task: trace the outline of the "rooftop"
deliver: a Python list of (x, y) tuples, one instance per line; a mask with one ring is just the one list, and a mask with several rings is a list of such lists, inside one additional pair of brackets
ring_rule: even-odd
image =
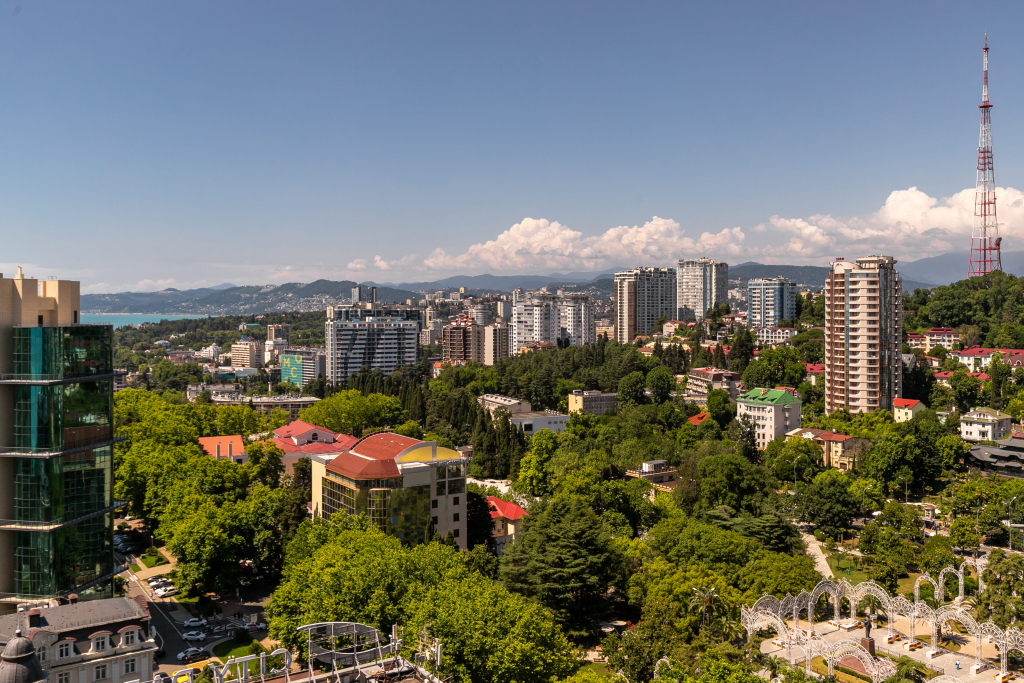
[[(73, 604), (40, 609), (40, 629), (52, 631), (57, 633), (86, 628), (92, 628), (134, 619), (139, 620), (147, 620), (151, 618), (145, 598), (134, 598), (120, 597), (107, 599), (83, 601)], [(29, 625), (28, 612), (0, 615), (0, 644), (4, 644), (14, 636), (15, 632), (20, 629), (26, 634), (33, 630)]]
[(492, 496), (488, 496), (487, 500), (490, 512), (491, 519), (502, 518), (512, 520), (516, 520), (528, 515), (518, 504)]
[(687, 418), (689, 422), (695, 426), (698, 426), (711, 416), (709, 413), (700, 413), (700, 414)]
[(921, 402), (918, 400), (897, 398), (893, 400), (893, 405), (898, 408), (913, 408)]
[(784, 389), (777, 389), (755, 388), (742, 394), (738, 397), (737, 402), (777, 405), (788, 405), (802, 402), (800, 397)]
[[(224, 436), (202, 437), (198, 439), (200, 445), (205, 455), (215, 456), (219, 455), (225, 458), (230, 452), (233, 456), (245, 454), (245, 445), (240, 435), (233, 435), (231, 436)], [(217, 446), (221, 446), (218, 454)]]

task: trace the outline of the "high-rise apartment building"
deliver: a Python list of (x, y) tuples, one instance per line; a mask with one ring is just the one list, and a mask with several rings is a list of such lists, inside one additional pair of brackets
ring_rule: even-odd
[(471, 320), (463, 319), (457, 322), (445, 326), (442, 331), (442, 343), (443, 361), (447, 363), (464, 363), (472, 361), (482, 362), (484, 335), (482, 326), (474, 324)]
[(350, 376), (359, 373), (364, 366), (388, 374), (403, 366), (415, 364), (418, 358), (418, 346), (419, 326), (415, 321), (408, 320), (367, 318), (362, 320), (328, 320), (325, 325), (327, 379), (334, 385)]
[(483, 357), (482, 362), (486, 365), (490, 366), (494, 365), (497, 361), (510, 355), (510, 326), (506, 323), (494, 323), (483, 328), (484, 337), (483, 344)]
[(497, 316), (502, 318), (504, 322), (508, 322), (512, 314), (512, 301), (497, 301)]
[(54, 280), (40, 281), (24, 276), (20, 267), (15, 278), (0, 277), (0, 521), (0, 612), (14, 611), (18, 602), (42, 600), (75, 592), (80, 599), (113, 598), (113, 576), (124, 567), (115, 567), (113, 545), (113, 399), (112, 326), (79, 324), (79, 282)]
[(518, 354), (528, 344), (534, 342), (547, 342), (555, 344), (582, 345), (597, 343), (593, 300), (583, 294), (553, 294), (541, 292), (519, 293), (513, 307), (510, 328), (510, 354)]
[(748, 327), (770, 328), (778, 327), (782, 320), (793, 322), (796, 315), (796, 304), (797, 288), (794, 282), (786, 278), (767, 278), (753, 279), (748, 282)]
[(267, 341), (284, 341), (286, 349), (290, 344), (291, 324), (272, 324), (267, 326)]
[(868, 412), (880, 408), (891, 411), (893, 399), (902, 397), (902, 305), (901, 279), (895, 267), (896, 260), (888, 256), (868, 256), (850, 262), (840, 259), (833, 263), (825, 287), (825, 405), (828, 413), (845, 408), (853, 412)]
[(376, 296), (377, 292), (375, 286), (358, 285), (352, 288), (351, 293), (351, 304), (368, 303), (376, 303)]
[(411, 320), (416, 322), (420, 330), (424, 329), (426, 312), (423, 308), (404, 304), (394, 304), (365, 303), (359, 304), (327, 307), (327, 320), (352, 321), (371, 319)]
[(232, 344), (231, 351), (231, 362), (233, 367), (240, 368), (258, 368), (263, 367), (264, 359), (264, 345), (247, 337), (243, 337), (240, 341)]
[(316, 348), (287, 348), (280, 354), (279, 359), (282, 382), (289, 382), (303, 389), (308, 383), (316, 380), (320, 377), (327, 378), (326, 363), (326, 353), (324, 349)]
[(723, 262), (716, 262), (709, 258), (702, 258), (678, 261), (676, 276), (676, 302), (677, 309), (674, 315), (679, 320), (702, 320), (708, 308), (728, 302), (728, 265)]
[(619, 271), (615, 275), (616, 319), (616, 339), (621, 343), (631, 343), (636, 335), (649, 333), (659, 318), (664, 317), (668, 320), (677, 318), (677, 289), (676, 268), (663, 268), (639, 267), (631, 270)]
[(490, 307), (483, 304), (479, 304), (474, 306), (470, 309), (470, 313), (475, 324), (480, 325), (486, 325), (490, 322), (491, 314)]

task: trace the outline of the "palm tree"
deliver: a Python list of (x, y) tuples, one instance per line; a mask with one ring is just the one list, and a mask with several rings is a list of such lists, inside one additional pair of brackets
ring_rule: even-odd
[(768, 655), (764, 660), (764, 667), (770, 674), (770, 679), (775, 678), (788, 667), (788, 663), (784, 658)]
[(710, 622), (712, 617), (716, 614), (718, 605), (717, 604), (719, 597), (715, 588), (701, 589), (693, 588), (694, 595), (691, 599), (689, 605), (690, 610), (701, 614), (701, 629), (705, 628)]
[(723, 642), (731, 642), (735, 640), (742, 634), (744, 629), (739, 621), (731, 614), (721, 614), (714, 619), (711, 625), (712, 631), (720, 636)]
[(896, 663), (896, 672), (891, 680), (902, 681), (909, 683), (925, 683), (924, 673), (925, 668), (922, 663), (907, 656), (901, 656)]

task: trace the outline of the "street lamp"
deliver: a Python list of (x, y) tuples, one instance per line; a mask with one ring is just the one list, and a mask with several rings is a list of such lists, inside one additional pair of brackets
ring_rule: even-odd
[(904, 482), (905, 484), (905, 504), (909, 503), (908, 502), (908, 481), (906, 477), (905, 476), (901, 476), (897, 478), (899, 479), (899, 480)]

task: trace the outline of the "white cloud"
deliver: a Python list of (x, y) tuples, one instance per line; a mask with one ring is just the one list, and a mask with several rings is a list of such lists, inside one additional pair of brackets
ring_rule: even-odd
[(366, 270), (365, 260), (361, 259), (356, 259), (347, 264), (346, 269), (353, 272), (361, 272)]

